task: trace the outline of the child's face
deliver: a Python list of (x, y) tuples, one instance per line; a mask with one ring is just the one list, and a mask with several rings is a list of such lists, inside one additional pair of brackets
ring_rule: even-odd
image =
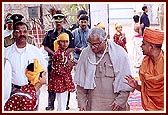
[(58, 43), (60, 48), (64, 50), (67, 48), (68, 48), (69, 42), (68, 40), (60, 40)]
[(42, 74), (42, 77), (39, 77), (39, 82), (42, 84), (46, 84), (47, 74), (45, 70)]
[(118, 26), (120, 27), (117, 27), (117, 31), (120, 32), (122, 31), (122, 26)]

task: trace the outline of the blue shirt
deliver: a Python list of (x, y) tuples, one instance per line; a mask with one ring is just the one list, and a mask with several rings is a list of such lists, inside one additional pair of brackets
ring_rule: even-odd
[[(88, 46), (88, 35), (89, 29), (87, 26), (86, 30), (82, 30), (82, 28), (80, 27), (78, 28), (77, 28), (74, 30), (72, 32), (74, 39), (74, 47), (77, 48), (82, 48), (82, 49)], [(73, 56), (77, 61), (79, 58), (79, 56), (81, 52), (78, 52), (75, 50), (74, 49)]]

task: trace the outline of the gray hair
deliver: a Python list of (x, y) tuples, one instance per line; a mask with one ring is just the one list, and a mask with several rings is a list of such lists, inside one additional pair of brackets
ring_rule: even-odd
[(95, 27), (91, 29), (88, 34), (88, 40), (91, 38), (99, 38), (101, 42), (102, 41), (106, 39), (106, 33), (103, 29), (98, 27)]

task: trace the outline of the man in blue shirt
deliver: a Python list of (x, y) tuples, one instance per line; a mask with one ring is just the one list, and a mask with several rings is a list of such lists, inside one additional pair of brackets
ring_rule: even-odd
[(73, 53), (73, 56), (76, 60), (76, 62), (79, 58), (81, 52), (83, 48), (87, 47), (88, 43), (87, 41), (88, 39), (88, 34), (89, 30), (88, 25), (88, 16), (84, 15), (81, 15), (79, 19), (79, 28), (77, 28), (74, 30), (72, 32), (74, 39), (74, 45), (75, 49)]
[[(68, 29), (71, 31), (77, 28), (79, 28), (79, 19), (81, 15), (88, 15), (88, 12), (85, 10), (79, 10), (77, 13), (77, 22), (71, 25)], [(89, 26), (88, 24), (89, 28), (91, 27)]]

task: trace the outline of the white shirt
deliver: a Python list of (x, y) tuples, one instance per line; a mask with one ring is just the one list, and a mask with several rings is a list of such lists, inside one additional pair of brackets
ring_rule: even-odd
[(4, 32), (4, 38), (8, 36), (13, 33), (13, 30), (5, 29)]
[(4, 83), (3, 81), (4, 85), (4, 91), (3, 89), (4, 93), (4, 105), (10, 96), (11, 90), (11, 85), (12, 71), (11, 65), (7, 59), (4, 66), (4, 78), (3, 76), (4, 80), (3, 78)]
[(28, 64), (33, 63), (35, 58), (37, 58), (40, 64), (42, 64), (45, 70), (46, 70), (47, 66), (44, 59), (42, 54), (38, 48), (37, 47), (27, 43), (26, 47), (21, 49), (17, 48), (16, 43), (14, 43), (14, 44), (6, 48), (4, 52), (5, 54), (5, 58), (6, 58), (10, 61), (12, 68), (12, 83), (16, 85), (22, 86), (27, 84), (28, 82), (27, 78), (25, 74), (25, 70), (28, 65)]

